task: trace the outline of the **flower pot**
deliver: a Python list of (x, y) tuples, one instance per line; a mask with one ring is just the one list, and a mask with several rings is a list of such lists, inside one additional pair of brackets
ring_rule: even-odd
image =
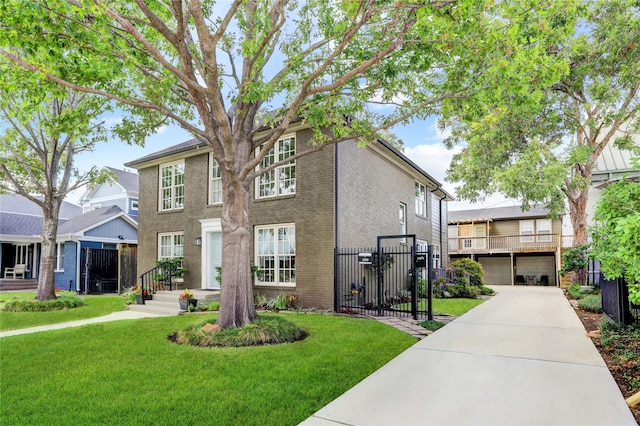
[(136, 304), (142, 304), (144, 303), (143, 298), (143, 296), (141, 295), (135, 295)]
[(191, 306), (196, 307), (197, 305), (198, 300), (196, 299), (179, 299), (180, 309), (185, 311), (188, 310), (189, 306)]
[(144, 300), (152, 300), (153, 296), (151, 295), (145, 295), (144, 298)]

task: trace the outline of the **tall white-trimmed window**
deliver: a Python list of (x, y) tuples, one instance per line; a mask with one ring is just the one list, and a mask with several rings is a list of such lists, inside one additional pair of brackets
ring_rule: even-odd
[(423, 217), (427, 216), (426, 186), (416, 181), (415, 184), (415, 211), (416, 215)]
[[(260, 175), (256, 181), (256, 198), (266, 198), (292, 194), (296, 193), (296, 164), (294, 160), (266, 172)], [(296, 154), (296, 141), (295, 136), (288, 136), (279, 140), (270, 151), (266, 154), (257, 170), (266, 168), (277, 162), (283, 161)]]
[(63, 271), (64, 269), (64, 243), (56, 243), (55, 246), (55, 270), (58, 271)]
[(173, 232), (171, 233), (162, 233), (158, 234), (158, 260), (164, 260), (184, 256), (184, 239), (183, 232)]
[(255, 229), (255, 263), (261, 271), (258, 284), (269, 285), (294, 286), (296, 269), (295, 268), (296, 248), (295, 239), (295, 224), (278, 224), (280, 225), (258, 226)]
[(209, 158), (209, 204), (222, 204), (222, 184), (221, 173), (219, 164), (215, 158), (213, 157), (213, 153), (210, 153)]
[(160, 181), (159, 186), (160, 190), (159, 199), (159, 211), (166, 211), (184, 208), (184, 168), (185, 170), (184, 161), (180, 161), (175, 163), (165, 164), (160, 166)]
[(406, 205), (403, 203), (399, 203), (399, 235), (406, 235), (407, 231), (407, 222), (406, 209)]
[[(552, 242), (552, 223), (551, 219), (536, 219), (536, 228), (537, 238), (538, 242)], [(545, 235), (539, 235), (543, 233)]]
[(534, 242), (535, 224), (535, 220), (519, 220), (519, 227), (521, 238), (520, 237), (521, 243), (529, 243)]
[(441, 252), (440, 245), (438, 244), (433, 244), (432, 247), (432, 267), (435, 268), (440, 268), (441, 266)]

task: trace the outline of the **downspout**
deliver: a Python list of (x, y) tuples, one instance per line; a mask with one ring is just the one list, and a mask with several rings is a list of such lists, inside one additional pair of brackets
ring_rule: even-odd
[(81, 246), (79, 241), (76, 241), (76, 278), (75, 283), (76, 293), (79, 289), (80, 277), (80, 268), (81, 250)]
[(339, 263), (338, 260), (338, 252), (340, 245), (340, 235), (339, 212), (340, 208), (339, 191), (339, 148), (337, 143), (334, 146), (334, 230), (335, 234), (334, 239), (335, 243), (334, 254), (334, 290), (334, 311), (337, 311), (338, 307), (338, 274)]
[[(442, 216), (442, 202), (447, 196), (441, 196), (443, 197), (438, 196), (439, 200), (439, 206), (438, 210), (439, 216), (438, 220), (439, 230), (439, 238), (438, 238), (440, 249), (440, 266), (444, 268), (444, 262), (443, 264), (444, 256), (442, 255), (443, 251), (443, 239)], [(430, 192), (434, 193), (439, 190), (443, 187), (439, 186)], [(447, 252), (448, 254), (448, 249)]]
[(340, 247), (340, 239), (339, 212), (340, 207), (339, 180), (339, 150), (338, 144), (334, 144), (334, 187), (334, 210), (335, 243), (335, 247), (338, 248)]

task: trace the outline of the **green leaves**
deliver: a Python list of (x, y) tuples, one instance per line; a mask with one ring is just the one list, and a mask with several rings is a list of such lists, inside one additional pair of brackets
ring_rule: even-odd
[(601, 261), (601, 269), (608, 278), (624, 277), (629, 283), (640, 283), (640, 183), (632, 180), (623, 180), (612, 184), (602, 191), (602, 196), (597, 205), (595, 213), (596, 224), (590, 231), (593, 249), (590, 256)]

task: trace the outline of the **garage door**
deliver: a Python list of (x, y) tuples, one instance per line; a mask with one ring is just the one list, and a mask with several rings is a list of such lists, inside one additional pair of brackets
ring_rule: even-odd
[(516, 274), (526, 277), (532, 277), (532, 282), (536, 283), (540, 281), (542, 276), (548, 277), (549, 285), (554, 286), (556, 285), (555, 274), (555, 258), (552, 256), (521, 256), (516, 258)]
[(478, 261), (483, 266), (485, 273), (485, 285), (511, 285), (510, 258), (496, 257), (494, 258), (479, 258)]

